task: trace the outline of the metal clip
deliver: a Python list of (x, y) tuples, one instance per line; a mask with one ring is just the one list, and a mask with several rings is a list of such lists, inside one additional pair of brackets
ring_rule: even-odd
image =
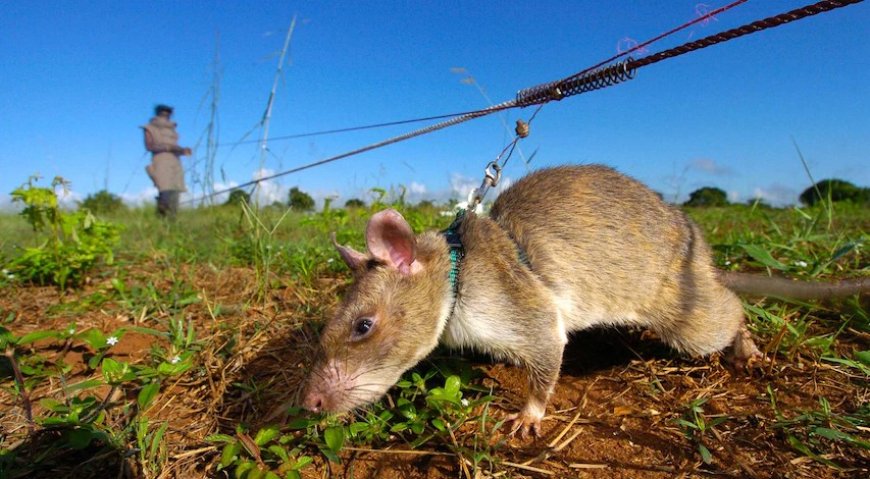
[(498, 165), (497, 161), (491, 161), (485, 169), (485, 176), (484, 183), (489, 182), (489, 186), (497, 186), (499, 180), (501, 176), (501, 166)]
[(476, 207), (480, 204), (490, 188), (496, 186), (500, 180), (502, 168), (495, 160), (489, 163), (485, 169), (485, 176), (480, 186), (472, 191), (469, 196), (468, 207), (468, 211), (474, 211)]

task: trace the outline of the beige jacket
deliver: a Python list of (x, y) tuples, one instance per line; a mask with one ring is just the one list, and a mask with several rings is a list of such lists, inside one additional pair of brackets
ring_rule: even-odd
[(180, 156), (183, 152), (183, 148), (177, 145), (179, 136), (176, 130), (176, 123), (161, 117), (155, 116), (143, 128), (147, 134), (145, 139), (146, 147), (153, 155), (151, 164), (147, 165), (145, 169), (158, 191), (186, 191), (183, 171), (180, 160)]

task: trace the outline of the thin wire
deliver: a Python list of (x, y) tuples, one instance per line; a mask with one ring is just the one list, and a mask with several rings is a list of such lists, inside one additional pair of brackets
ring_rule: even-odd
[[(366, 130), (442, 119), (456, 117), (479, 112), (484, 110), (467, 111), (402, 120), (340, 128), (299, 133), (272, 137), (270, 141), (295, 139)], [(645, 47), (695, 24), (708, 20), (718, 14), (728, 10), (748, 1), (749, 0), (738, 0), (730, 4), (709, 12), (686, 23), (650, 39), (625, 51), (600, 62), (572, 76), (581, 75)], [(218, 147), (234, 146), (245, 144), (260, 143), (259, 139), (249, 140), (242, 140), (234, 142), (217, 144)]]
[[(504, 169), (513, 153), (518, 143), (523, 137), (517, 134), (510, 147), (510, 150), (502, 163), (501, 168)], [(535, 110), (526, 123), (526, 125), (530, 127), (535, 118), (544, 106), (544, 103), (541, 103)]]
[[(635, 60), (631, 60), (628, 65), (630, 69), (635, 69), (686, 53), (755, 32), (774, 27), (799, 19), (848, 5), (864, 2), (862, 0), (825, 0), (817, 3), (733, 29)], [(457, 116), (449, 115), (431, 118), (453, 117), (448, 120), (337, 155), (244, 183), (240, 185), (211, 193), (200, 198), (184, 201), (185, 204), (201, 200), (259, 183), (319, 166), (435, 131), (496, 112), (518, 107), (516, 100), (510, 100), (487, 108), (464, 113)], [(567, 78), (563, 81), (574, 79), (607, 63), (646, 46), (694, 24), (710, 18), (715, 15), (744, 3), (749, 0), (738, 0), (730, 4), (715, 10), (651, 39)], [(425, 120), (419, 119), (392, 123), (398, 124)], [(361, 127), (352, 127), (362, 129), (377, 127), (372, 125)], [(549, 101), (543, 99), (541, 106)]]
[[(341, 133), (366, 130), (421, 122), (456, 117), (483, 111), (484, 110), (475, 110), (425, 117), (372, 124), (349, 127), (292, 134), (281, 136), (276, 136), (270, 139), (270, 141), (295, 139)], [(241, 140), (236, 142), (219, 144), (220, 147), (231, 146), (235, 147), (242, 144), (259, 143), (261, 140)]]
[(394, 137), (350, 151), (268, 176), (263, 177), (226, 189), (214, 192), (204, 197), (187, 200), (183, 204), (196, 202), (211, 196), (215, 196), (248, 186), (309, 169), (385, 146), (435, 131), (499, 111), (510, 108), (515, 107), (515, 101), (511, 100), (485, 109), (467, 113), (449, 120)]
[[(435, 131), (499, 111), (519, 106), (514, 99), (484, 109), (458, 114), (441, 115), (427, 119), (451, 118), (452, 119), (424, 128), (420, 129), (341, 154), (268, 176), (259, 178), (237, 186), (214, 192), (201, 198), (189, 200), (183, 203), (190, 203), (202, 200), (250, 185), (259, 183), (319, 166), (394, 143)], [(715, 15), (744, 3), (749, 0), (738, 0), (726, 6), (708, 13), (669, 31), (659, 35), (632, 48), (571, 76), (575, 77), (653, 43), (696, 23), (703, 21)], [(362, 126), (293, 135), (286, 136), (295, 138), (335, 132), (352, 131), (423, 121), (427, 118), (416, 119)], [(272, 140), (279, 139), (287, 137), (276, 137)], [(243, 143), (236, 142), (233, 147)]]
[(709, 12), (692, 20), (637, 45), (627, 50), (602, 61), (571, 76), (573, 77), (580, 76), (632, 53), (640, 50), (658, 41), (698, 23), (708, 20), (719, 14), (738, 6), (749, 0), (737, 0), (732, 3)]
[(747, 35), (775, 27), (811, 16), (830, 11), (834, 9), (863, 2), (865, 0), (823, 0), (811, 5), (802, 7), (722, 32), (705, 37), (696, 41), (686, 43), (676, 47), (629, 62), (627, 67), (634, 69), (653, 64), (657, 62)]

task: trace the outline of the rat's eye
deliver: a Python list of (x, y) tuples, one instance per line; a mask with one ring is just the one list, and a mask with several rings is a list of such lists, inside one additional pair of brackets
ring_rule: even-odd
[(352, 329), (352, 340), (358, 340), (363, 338), (369, 334), (373, 328), (374, 322), (372, 318), (366, 317), (362, 317), (357, 319), (353, 322)]

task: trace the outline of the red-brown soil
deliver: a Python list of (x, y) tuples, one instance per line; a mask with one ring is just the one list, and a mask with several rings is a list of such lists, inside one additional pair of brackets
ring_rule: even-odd
[[(777, 422), (767, 387), (775, 391), (778, 408), (788, 418), (819, 407), (819, 396), (827, 398), (833, 411), (845, 415), (870, 400), (866, 379), (853, 370), (818, 361), (801, 348), (775, 354), (778, 338), (760, 338), (759, 345), (772, 361), (748, 370), (736, 370), (713, 358), (698, 360), (679, 357), (648, 336), (635, 331), (599, 330), (576, 334), (566, 351), (561, 378), (550, 404), (540, 439), (507, 438), (498, 432), (490, 441), (506, 440), (497, 451), (498, 464), (483, 467), (479, 477), (651, 478), (698, 477), (817, 478), (870, 477), (870, 451), (833, 449), (829, 458), (844, 468), (838, 471), (792, 449)], [(195, 322), (202, 345), (199, 367), (168, 382), (146, 415), (153, 421), (169, 421), (165, 443), (168, 461), (159, 477), (217, 477), (218, 448), (203, 439), (217, 431), (232, 435), (240, 422), (253, 427), (283, 419), (280, 406), (294, 402), (314, 352), (316, 324), (330, 311), (345, 282), (344, 278), (319, 278), (310, 287), (288, 282), (278, 284), (264, 301), (251, 303), (255, 278), (249, 269), (190, 267), (173, 273), (189, 282), (202, 301), (184, 308), (182, 314)], [(81, 290), (62, 295), (50, 287), (10, 287), (0, 292), (0, 314), (16, 316), (6, 327), (18, 335), (40, 329), (63, 329), (73, 320), (81, 331), (92, 326), (106, 332), (130, 324), (151, 327), (171, 314), (159, 311), (142, 316), (125, 309), (114, 298), (95, 307), (76, 308), (84, 300), (109, 289), (107, 281), (95, 278)], [(343, 451), (340, 466), (319, 459), (302, 473), (305, 478), (464, 478), (468, 466), (445, 445), (424, 445), (417, 454), (395, 453), (390, 449), (407, 450), (408, 445), (399, 442)], [(61, 454), (53, 464), (26, 477), (135, 477), (143, 474), (132, 453), (105, 454), (104, 450), (88, 449)], [(27, 434), (19, 398), (11, 392), (11, 379), (4, 377), (0, 400), (0, 439), (4, 448), (38, 454), (57, 437), (54, 432)], [(522, 370), (473, 355), (467, 358), (484, 374), (483, 385), (493, 388), (498, 408), (509, 411), (521, 404), (524, 390)], [(704, 416), (728, 418), (700, 439), (714, 455), (711, 464), (702, 463), (695, 444), (675, 421), (686, 413), (689, 402), (705, 397)], [(83, 366), (91, 351), (42, 340), (25, 351), (42, 355), (51, 363), (72, 366), (64, 379), (69, 384), (92, 376)], [(114, 359), (134, 362), (147, 356), (158, 338), (130, 331), (112, 351)], [(156, 264), (128, 274), (135, 281), (152, 280), (159, 291), (169, 289), (168, 280)], [(867, 348), (867, 334), (846, 328), (839, 336), (838, 349)], [(50, 380), (30, 392), (35, 414), (41, 414), (38, 399), (55, 394), (59, 385)], [(110, 406), (107, 422), (123, 425), (124, 411)], [(457, 439), (461, 444), (476, 432), (475, 424), (467, 424)], [(120, 391), (117, 405), (125, 397), (135, 401), (135, 391)], [(219, 303), (224, 312), (214, 317), (209, 310)], [(258, 384), (254, 390), (234, 386), (240, 384)], [(231, 355), (220, 353), (231, 343)]]

